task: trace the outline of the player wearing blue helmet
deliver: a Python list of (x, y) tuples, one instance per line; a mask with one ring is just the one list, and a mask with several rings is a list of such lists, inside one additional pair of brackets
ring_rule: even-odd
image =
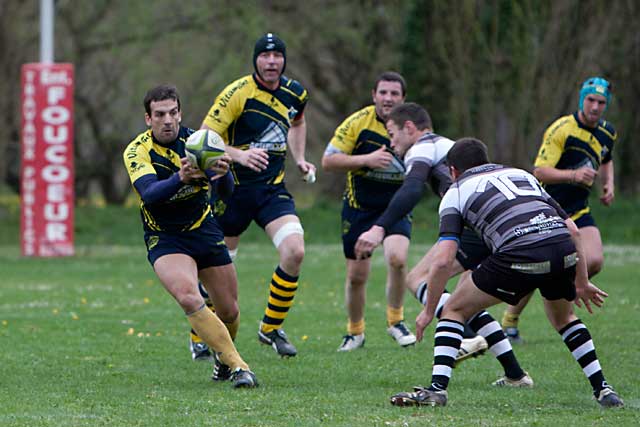
[[(588, 200), (595, 181), (599, 175), (602, 186), (600, 201), (606, 206), (610, 206), (614, 198), (614, 167), (612, 153), (617, 136), (612, 124), (604, 120), (603, 116), (611, 101), (611, 84), (602, 77), (592, 77), (584, 80), (579, 93), (578, 111), (559, 118), (548, 127), (544, 134), (543, 141), (534, 164), (534, 176), (544, 184), (546, 190), (571, 217), (579, 228), (584, 244), (589, 277), (593, 277), (601, 270), (604, 260), (601, 236), (594, 219), (591, 214)], [(525, 298), (516, 306), (509, 306), (503, 316), (502, 325), (510, 338), (516, 342), (521, 341), (518, 329), (518, 319), (530, 296)]]

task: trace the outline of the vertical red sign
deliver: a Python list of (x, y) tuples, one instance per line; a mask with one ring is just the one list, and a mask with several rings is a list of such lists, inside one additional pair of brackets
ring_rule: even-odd
[(22, 65), (22, 125), (21, 129), (22, 155), (21, 180), (21, 248), (23, 256), (69, 256), (74, 254), (74, 198), (73, 101), (74, 77), (72, 64), (48, 64), (33, 63)]

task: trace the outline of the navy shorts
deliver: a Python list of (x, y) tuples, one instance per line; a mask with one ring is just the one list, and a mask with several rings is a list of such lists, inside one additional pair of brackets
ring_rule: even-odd
[(573, 222), (575, 222), (577, 227), (581, 228), (589, 226), (593, 226), (597, 227), (596, 223), (594, 219), (590, 213), (585, 213), (579, 217)]
[[(343, 252), (347, 259), (356, 259), (354, 250), (358, 237), (363, 233), (369, 230), (384, 211), (385, 210), (363, 210), (350, 207), (345, 200), (343, 207), (341, 216), (342, 220), (342, 230)], [(410, 238), (412, 225), (410, 217), (406, 216), (396, 223), (387, 231), (387, 235), (399, 234)]]
[(253, 220), (262, 228), (274, 220), (286, 215), (297, 215), (293, 197), (286, 189), (283, 183), (276, 185), (258, 185), (236, 186), (232, 196), (224, 203), (217, 202), (215, 210), (216, 216), (225, 236), (235, 237), (240, 235), (248, 228)]
[(575, 280), (577, 256), (575, 246), (569, 237), (550, 239), (534, 246), (529, 246), (495, 253), (486, 258), (472, 274), (472, 278), (476, 286), (481, 290), (511, 305), (517, 304), (523, 297), (536, 289), (540, 290), (541, 295), (548, 300), (565, 299), (572, 302), (576, 297)]
[(465, 227), (461, 236), (456, 255), (456, 258), (465, 270), (475, 270), (487, 257), (491, 255), (491, 251), (474, 231), (466, 227)]
[(222, 231), (214, 218), (209, 215), (200, 227), (192, 231), (180, 232), (171, 232), (153, 231), (145, 232), (144, 238), (148, 253), (147, 257), (152, 266), (160, 256), (171, 254), (186, 254), (195, 260), (199, 270), (211, 267), (226, 265), (232, 262), (225, 244)]

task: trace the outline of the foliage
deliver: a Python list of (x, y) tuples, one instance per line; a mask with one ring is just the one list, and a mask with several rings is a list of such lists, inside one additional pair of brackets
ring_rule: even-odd
[[(575, 109), (579, 82), (589, 75), (602, 74), (614, 83), (614, 100), (607, 116), (617, 127), (620, 137), (615, 153), (619, 191), (637, 193), (640, 181), (634, 172), (640, 164), (640, 152), (633, 149), (632, 136), (640, 131), (637, 119), (640, 84), (635, 74), (640, 64), (640, 39), (632, 30), (640, 19), (640, 4), (632, 1), (567, 0), (559, 2), (528, 0), (461, 0), (450, 2), (435, 0), (264, 1), (194, 0), (177, 4), (170, 0), (142, 1), (98, 0), (87, 2), (60, 0), (56, 2), (56, 61), (76, 64), (76, 193), (82, 198), (98, 193), (111, 203), (124, 203), (131, 187), (121, 162), (121, 151), (134, 136), (145, 128), (141, 100), (151, 86), (168, 82), (176, 84), (182, 93), (185, 124), (198, 128), (215, 95), (231, 80), (252, 72), (251, 56), (254, 40), (265, 31), (278, 31), (288, 44), (287, 73), (307, 86), (312, 97), (307, 111), (309, 159), (317, 164), (336, 126), (352, 111), (370, 103), (370, 88), (377, 74), (390, 68), (402, 71), (409, 84), (408, 99), (428, 106), (438, 131), (452, 138), (473, 134), (488, 142), (496, 160), (529, 168), (545, 127), (557, 117)], [(19, 171), (20, 88), (18, 84), (20, 64), (37, 60), (38, 1), (32, 0), (6, 0), (0, 3), (0, 67), (5, 77), (0, 83), (0, 105), (6, 113), (6, 125), (0, 128), (0, 181), (17, 190)], [(328, 193), (338, 199), (343, 180), (343, 174), (323, 174), (315, 187), (305, 187), (306, 193)], [(289, 181), (292, 188), (304, 186), (292, 167)]]

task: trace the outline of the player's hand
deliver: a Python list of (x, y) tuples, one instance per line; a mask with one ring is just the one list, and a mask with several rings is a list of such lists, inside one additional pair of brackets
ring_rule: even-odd
[(302, 160), (297, 162), (297, 166), (301, 174), (304, 176), (311, 172), (315, 175), (315, 174), (317, 170), (315, 165), (305, 160)]
[(198, 168), (193, 166), (187, 158), (184, 157), (180, 159), (181, 164), (181, 168), (178, 172), (180, 179), (183, 183), (190, 183), (201, 178), (205, 178), (205, 174)]
[(427, 313), (427, 309), (425, 306), (419, 314), (416, 319), (416, 338), (418, 342), (422, 341), (424, 335), (424, 331), (428, 325), (432, 322), (435, 313)]
[(613, 186), (610, 186), (605, 184), (603, 187), (603, 193), (600, 198), (601, 203), (607, 207), (611, 205), (614, 199), (614, 193)]
[(389, 166), (393, 159), (393, 155), (387, 151), (386, 147), (383, 146), (377, 150), (366, 155), (367, 157), (366, 162), (366, 166), (372, 169), (383, 169)]
[(374, 225), (367, 231), (361, 234), (358, 239), (354, 248), (356, 256), (356, 259), (365, 259), (371, 257), (372, 254), (375, 248), (381, 244), (385, 236), (384, 228)]
[(591, 186), (596, 177), (598, 173), (597, 171), (589, 167), (585, 166), (575, 170), (573, 179), (574, 183), (581, 184), (587, 186)]
[(576, 286), (576, 298), (574, 302), (578, 307), (582, 308), (584, 303), (584, 306), (590, 314), (594, 312), (592, 310), (591, 303), (601, 308), (604, 302), (604, 298), (608, 297), (608, 294), (600, 289), (591, 282), (587, 282), (587, 286)]
[(265, 149), (257, 148), (250, 148), (247, 150), (241, 150), (237, 162), (246, 167), (256, 172), (260, 172), (265, 170), (269, 163), (269, 155)]
[(210, 181), (214, 181), (224, 176), (229, 171), (230, 165), (232, 161), (231, 157), (226, 153), (217, 159), (213, 166), (208, 169), (216, 174), (210, 177)]

